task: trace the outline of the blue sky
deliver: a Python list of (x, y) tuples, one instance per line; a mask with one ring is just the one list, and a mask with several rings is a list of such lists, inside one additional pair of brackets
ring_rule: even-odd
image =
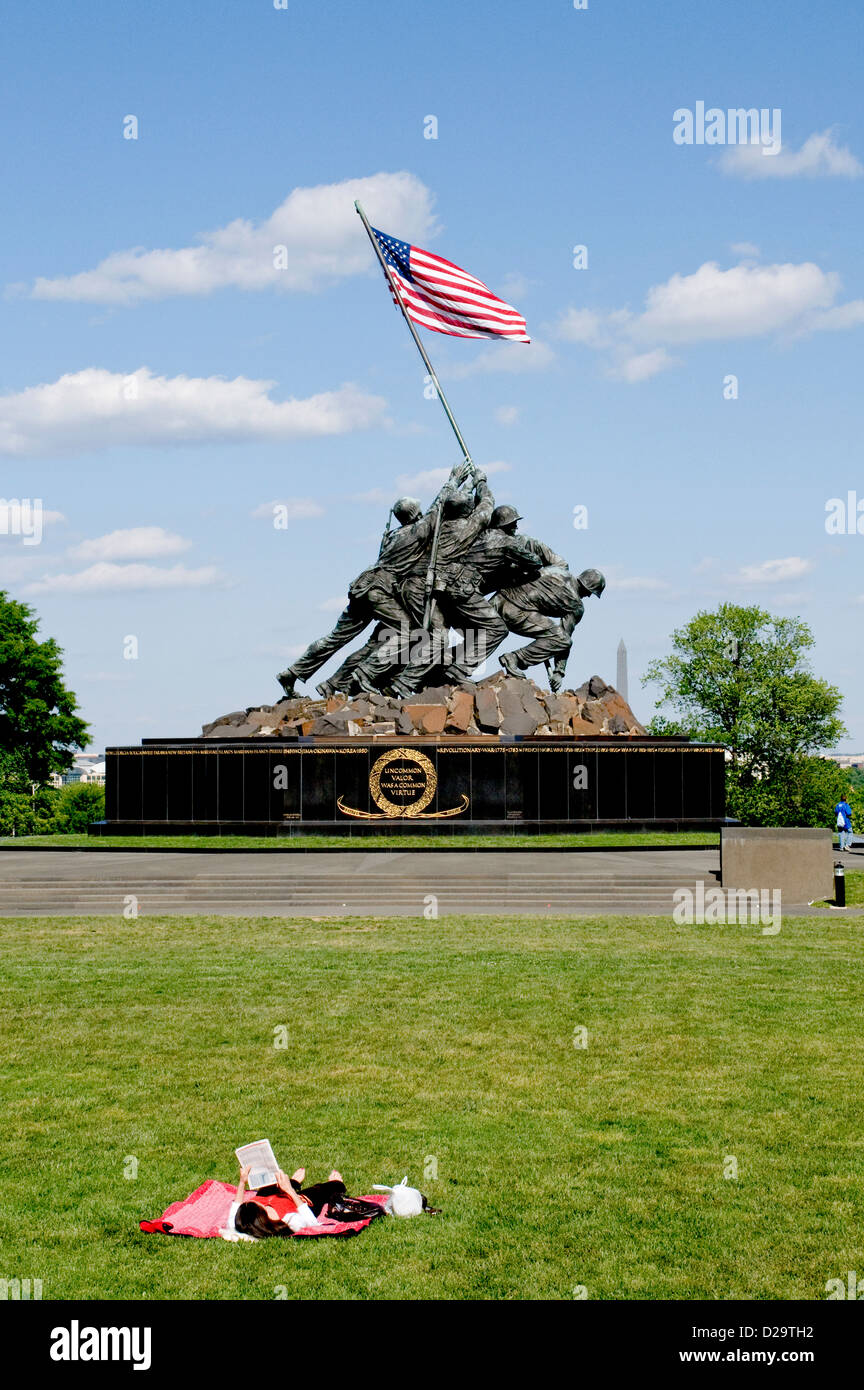
[[(637, 677), (693, 612), (729, 598), (804, 617), (815, 633), (814, 669), (844, 689), (849, 750), (864, 747), (864, 535), (828, 535), (825, 503), (864, 488), (860, 438), (864, 281), (860, 251), (864, 157), (859, 70), (864, 12), (849, 3), (612, 4), (444, 2), (396, 6), (261, 0), (155, 0), (137, 7), (97, 3), (21, 7), (4, 21), (0, 164), (5, 197), (0, 404), (0, 497), (41, 499), (48, 515), (40, 545), (0, 534), (0, 586), (33, 604), (60, 645), (98, 749), (148, 736), (192, 734), (220, 712), (278, 698), (274, 672), (331, 623), (349, 581), (373, 559), (390, 500), (405, 489), (431, 499), (435, 473), (459, 457), (438, 403), (424, 398), (422, 365), (385, 289), (351, 202), (359, 192), (375, 225), (453, 259), (515, 303), (527, 317), (532, 345), (471, 343), (428, 333), (425, 338), (469, 444), (500, 499), (519, 503), (526, 530), (610, 581), (577, 630), (567, 683), (598, 673), (614, 681), (618, 639), (629, 647), (632, 705), (646, 719), (654, 702)], [(676, 145), (673, 112), (705, 106), (781, 110), (782, 152), (774, 158), (741, 146)], [(289, 502), (297, 518), (275, 530), (272, 502)], [(288, 271), (273, 269), (273, 245), (289, 246)], [(588, 530), (573, 530), (574, 506), (588, 506)], [(588, 268), (573, 268), (575, 245), (588, 247)], [(738, 399), (723, 399), (728, 375), (738, 377)], [(127, 636), (138, 639), (138, 659), (123, 659)], [(124, 139), (125, 117), (136, 116), (138, 139)], [(423, 138), (427, 116), (437, 117), (438, 139)]]

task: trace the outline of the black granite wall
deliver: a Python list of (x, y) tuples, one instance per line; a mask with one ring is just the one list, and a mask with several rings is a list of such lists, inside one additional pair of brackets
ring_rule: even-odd
[[(461, 833), (486, 829), (545, 831), (621, 827), (715, 828), (725, 817), (723, 750), (669, 739), (611, 739), (605, 740), (531, 739), (510, 743), (394, 741), (274, 744), (273, 740), (150, 740), (140, 747), (107, 749), (106, 821), (92, 828), (92, 833), (214, 833), (285, 834), (328, 831), (343, 834)], [(402, 814), (388, 814), (373, 797), (372, 782), (388, 807), (401, 806)], [(419, 815), (407, 814), (429, 788), (433, 789)]]

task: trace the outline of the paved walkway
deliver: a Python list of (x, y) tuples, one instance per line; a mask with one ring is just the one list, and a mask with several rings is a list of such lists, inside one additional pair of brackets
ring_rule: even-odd
[[(718, 884), (719, 851), (579, 852), (496, 851), (482, 854), (454, 851), (334, 852), (329, 854), (267, 853), (79, 851), (67, 852), (2, 850), (0, 854), (0, 916), (121, 915), (134, 897), (139, 915), (208, 914), (239, 916), (411, 916), (458, 915), (671, 915), (675, 888)], [(836, 911), (784, 904), (784, 912), (844, 916)], [(843, 855), (848, 868), (864, 868), (864, 852)]]

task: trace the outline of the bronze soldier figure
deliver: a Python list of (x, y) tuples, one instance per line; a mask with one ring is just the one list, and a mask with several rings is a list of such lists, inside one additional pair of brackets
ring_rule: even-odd
[[(330, 633), (312, 642), (303, 653), (277, 677), (287, 697), (294, 696), (296, 681), (306, 681), (339, 650), (360, 635), (373, 620), (395, 631), (411, 630), (411, 619), (397, 590), (400, 577), (426, 553), (434, 527), (437, 502), (422, 516), (419, 502), (411, 498), (400, 498), (391, 510), (401, 526), (382, 541), (382, 549), (377, 564), (362, 572), (349, 587), (348, 602)], [(451, 495), (464, 477), (465, 465), (460, 463), (452, 472), (439, 497), (443, 498)], [(334, 683), (323, 682), (322, 694), (331, 694), (337, 687)]]
[[(489, 524), (495, 503), (484, 472), (475, 469), (473, 490), (461, 490), (445, 501), (440, 531), (433, 596), (445, 625), (463, 630), (471, 629), (480, 643), (485, 639), (493, 650), (506, 635), (506, 625), (478, 593), (473, 576), (462, 577), (464, 557)], [(421, 650), (389, 685), (395, 693), (403, 696), (421, 688), (425, 676), (442, 659), (442, 645), (434, 632), (426, 650)], [(415, 618), (419, 618), (426, 605), (426, 567), (420, 566), (401, 585), (401, 596)], [(448, 681), (470, 678), (456, 670), (452, 660), (443, 673)]]
[(546, 663), (552, 692), (560, 690), (572, 644), (573, 633), (584, 612), (583, 599), (592, 594), (600, 598), (605, 587), (605, 577), (595, 569), (588, 569), (574, 577), (565, 564), (545, 564), (536, 577), (525, 584), (501, 589), (491, 601), (511, 632), (536, 639), (523, 647), (500, 656), (499, 662), (509, 675), (518, 676), (531, 665)]

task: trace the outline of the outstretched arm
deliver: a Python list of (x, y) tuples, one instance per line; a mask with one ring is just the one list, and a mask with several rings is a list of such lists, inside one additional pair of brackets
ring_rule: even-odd
[(466, 521), (462, 535), (460, 548), (462, 553), (467, 549), (471, 542), (479, 536), (488, 526), (495, 504), (495, 499), (488, 485), (486, 474), (480, 470), (475, 470), (475, 506), (473, 511)]
[(243, 1197), (245, 1188), (251, 1169), (250, 1165), (240, 1166), (240, 1178), (237, 1187), (235, 1201), (240, 1204)]
[(542, 562), (543, 566), (556, 566), (564, 569), (568, 568), (566, 560), (545, 543), (533, 537), (525, 537), (530, 547)]
[(467, 460), (463, 460), (452, 468), (448, 478), (431, 505), (430, 512), (434, 511), (436, 508), (459, 490), (473, 469), (473, 464), (469, 464)]

